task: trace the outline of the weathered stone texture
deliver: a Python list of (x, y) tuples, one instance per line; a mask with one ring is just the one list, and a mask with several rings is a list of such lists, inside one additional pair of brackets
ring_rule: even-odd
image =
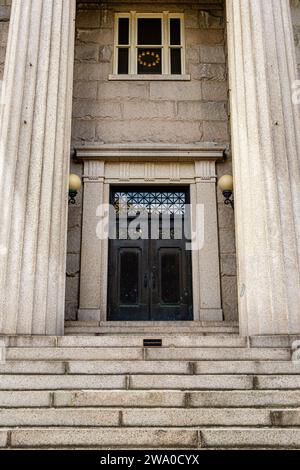
[(293, 0), (292, 5), (291, 12), (292, 10), (292, 20), (294, 29), (294, 33), (296, 49), (296, 56), (299, 72), (299, 78), (300, 76), (300, 4), (298, 0)]

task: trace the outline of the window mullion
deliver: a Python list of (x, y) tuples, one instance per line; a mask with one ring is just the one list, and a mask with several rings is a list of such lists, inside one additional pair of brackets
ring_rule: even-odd
[(137, 22), (136, 11), (132, 11), (130, 15), (130, 39), (131, 37), (130, 44), (130, 74), (137, 74)]
[(168, 10), (163, 12), (162, 27), (162, 34), (163, 56), (163, 61), (162, 74), (169, 74), (170, 72), (170, 64), (169, 43), (169, 35), (170, 37), (169, 28), (169, 14)]

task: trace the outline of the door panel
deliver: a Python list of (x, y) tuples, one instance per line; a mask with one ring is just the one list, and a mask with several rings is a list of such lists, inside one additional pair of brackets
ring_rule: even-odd
[[(116, 240), (109, 240), (109, 258), (108, 319), (118, 321), (181, 321), (193, 319), (192, 302), (191, 252), (186, 250), (186, 240), (184, 236), (183, 223), (185, 212), (185, 204), (188, 204), (188, 192), (181, 189), (160, 188), (149, 188), (116, 189), (112, 191), (112, 199), (117, 215), (116, 227), (118, 236)], [(143, 216), (141, 225), (137, 225), (137, 231), (131, 228), (135, 226), (131, 223), (136, 221), (142, 211)], [(128, 217), (126, 222), (121, 216), (121, 210), (125, 211)]]
[(134, 241), (122, 240), (111, 240), (109, 251), (109, 289), (108, 296), (109, 300), (108, 319), (118, 321), (136, 321), (141, 320), (145, 321), (149, 320), (149, 290), (147, 270), (148, 268), (148, 244), (141, 240)]

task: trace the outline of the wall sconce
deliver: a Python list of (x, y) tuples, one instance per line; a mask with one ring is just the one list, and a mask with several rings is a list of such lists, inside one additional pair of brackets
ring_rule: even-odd
[(218, 184), (218, 185), (221, 190), (224, 197), (224, 201), (225, 205), (230, 205), (234, 210), (233, 186), (234, 188), (233, 177), (230, 175), (224, 175), (219, 179)]
[(78, 175), (74, 174), (70, 174), (69, 177), (69, 204), (73, 204), (73, 206), (76, 202), (76, 197), (82, 185), (81, 179)]

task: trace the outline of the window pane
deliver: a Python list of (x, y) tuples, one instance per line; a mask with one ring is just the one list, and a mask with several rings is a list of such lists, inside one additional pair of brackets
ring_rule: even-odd
[(138, 301), (138, 294), (139, 272), (139, 254), (136, 252), (127, 250), (120, 253), (120, 302), (123, 304), (136, 304)]
[(141, 18), (143, 19), (138, 19), (138, 45), (162, 45), (162, 23), (161, 19), (155, 18), (151, 18), (147, 19)]
[(170, 19), (170, 44), (173, 45), (181, 45), (181, 23), (180, 19)]
[(128, 45), (129, 43), (129, 18), (119, 18), (119, 31), (118, 44), (121, 45)]
[(171, 53), (171, 74), (180, 74), (182, 73), (181, 54), (181, 49), (172, 49), (174, 48), (170, 49)]
[(129, 49), (127, 48), (119, 48), (118, 51), (118, 74), (128, 74), (129, 66), (128, 68)]
[(161, 293), (162, 301), (165, 303), (175, 304), (180, 302), (180, 266), (179, 253), (171, 253), (167, 254), (163, 254), (161, 257)]
[(138, 49), (138, 74), (162, 74), (162, 49)]

